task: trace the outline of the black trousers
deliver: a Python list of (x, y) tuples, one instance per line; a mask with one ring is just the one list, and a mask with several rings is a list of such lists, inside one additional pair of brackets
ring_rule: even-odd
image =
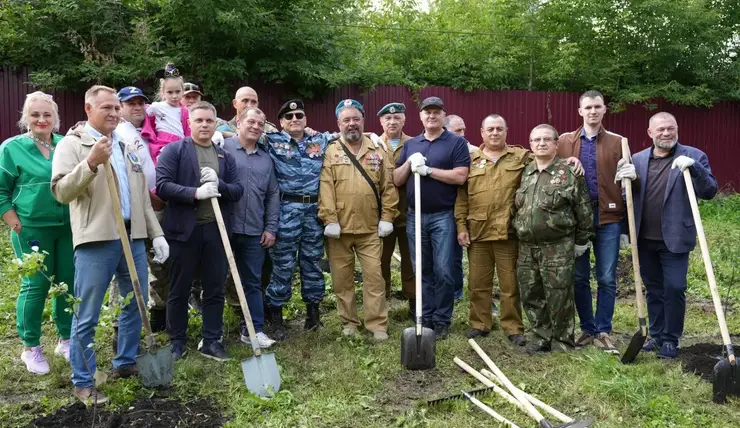
[(225, 287), (228, 265), (217, 223), (214, 222), (196, 226), (187, 242), (170, 241), (170, 268), (169, 272), (170, 288), (167, 304), (167, 331), (172, 344), (185, 344), (187, 340), (188, 310), (188, 299), (195, 274), (199, 272), (202, 284), (202, 334), (204, 346), (220, 339), (222, 335), (225, 294)]

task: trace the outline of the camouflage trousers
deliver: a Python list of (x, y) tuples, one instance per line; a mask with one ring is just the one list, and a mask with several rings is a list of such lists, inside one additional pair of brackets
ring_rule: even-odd
[(572, 238), (560, 242), (536, 246), (520, 242), (517, 266), (517, 276), (521, 294), (523, 308), (534, 332), (534, 341), (540, 344), (550, 344), (553, 349), (567, 350), (574, 347), (575, 312), (574, 293), (574, 242)]

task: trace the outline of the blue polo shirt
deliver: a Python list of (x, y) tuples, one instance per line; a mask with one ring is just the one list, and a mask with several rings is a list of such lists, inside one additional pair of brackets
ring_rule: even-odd
[[(401, 155), (395, 164), (399, 168), (414, 153), (420, 152), (426, 159), (426, 165), (433, 168), (448, 170), (458, 167), (470, 167), (470, 156), (465, 139), (445, 130), (442, 134), (431, 142), (422, 134), (409, 140), (403, 145)], [(444, 183), (429, 177), (421, 177), (420, 185), (421, 189), (421, 212), (426, 213), (432, 213), (446, 211), (454, 209), (458, 186)], [(414, 206), (414, 192), (413, 177), (410, 177), (406, 189), (406, 195), (410, 212)]]

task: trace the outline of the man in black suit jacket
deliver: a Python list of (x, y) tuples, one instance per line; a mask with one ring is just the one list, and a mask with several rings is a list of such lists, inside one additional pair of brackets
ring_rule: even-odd
[(167, 330), (172, 346), (173, 358), (177, 360), (183, 357), (186, 351), (188, 314), (188, 298), (194, 277), (199, 269), (203, 287), (202, 324), (203, 345), (200, 351), (203, 356), (220, 361), (230, 359), (219, 340), (222, 335), (225, 285), (228, 266), (210, 198), (217, 197), (228, 230), (232, 203), (240, 199), (244, 190), (239, 182), (234, 158), (211, 141), (216, 127), (216, 110), (209, 102), (200, 102), (191, 106), (189, 119), (192, 136), (165, 146), (160, 154), (156, 168), (158, 196), (167, 202), (162, 228), (172, 246), (169, 272), (170, 288), (167, 304)]

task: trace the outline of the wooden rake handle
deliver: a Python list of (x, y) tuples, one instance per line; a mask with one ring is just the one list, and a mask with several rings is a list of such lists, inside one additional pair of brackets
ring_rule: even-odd
[(230, 270), (243, 314), (246, 322), (252, 348), (255, 356), (260, 356), (262, 352), (256, 341), (256, 334), (252, 319), (244, 293), (242, 284), (235, 261), (223, 218), (217, 198), (215, 197), (210, 199), (216, 219), (227, 259)]
[[(731, 349), (731, 341), (722, 304), (717, 286), (712, 264), (700, 214), (693, 184), (688, 168), (683, 170), (683, 175), (692, 212), (694, 220), (703, 260), (707, 275), (708, 282), (720, 328), (722, 339), (729, 352)], [(728, 357), (730, 363), (734, 366), (736, 361), (734, 353), (730, 352)]]
[[(640, 272), (640, 267), (637, 240), (637, 234), (635, 222), (634, 203), (631, 180), (625, 177), (622, 181), (622, 185), (625, 189), (630, 242), (635, 285), (636, 303), (641, 332), (643, 337), (647, 336), (647, 327), (645, 323), (643, 284)], [(630, 151), (627, 138), (622, 138), (621, 142), (622, 150), (622, 158), (627, 162), (631, 162)]]
[(113, 213), (122, 246), (130, 277), (132, 282), (132, 286), (137, 303), (138, 308), (146, 334), (147, 346), (151, 348), (155, 343), (154, 338), (144, 300), (138, 275), (136, 269), (131, 248), (122, 214), (122, 210), (119, 193), (114, 174), (109, 160), (104, 165), (108, 189), (113, 209)]
[[(504, 391), (482, 375), (482, 374), (457, 357), (455, 357), (454, 362), (461, 368), (488, 387), (492, 387), (496, 392), (508, 401), (523, 410), (522, 405), (513, 397)], [(496, 412), (491, 408), (468, 394), (466, 397), (473, 403), (487, 413), (492, 416), (500, 422), (507, 424), (513, 427), (517, 426)], [(462, 394), (466, 394), (464, 390)]]
[(469, 339), (469, 343), (472, 347), (489, 367), (493, 372), (506, 387), (512, 395), (514, 395), (524, 408), (528, 414), (534, 418), (540, 424), (545, 418), (529, 401), (522, 391), (515, 387), (505, 375), (479, 346), (474, 339)]

